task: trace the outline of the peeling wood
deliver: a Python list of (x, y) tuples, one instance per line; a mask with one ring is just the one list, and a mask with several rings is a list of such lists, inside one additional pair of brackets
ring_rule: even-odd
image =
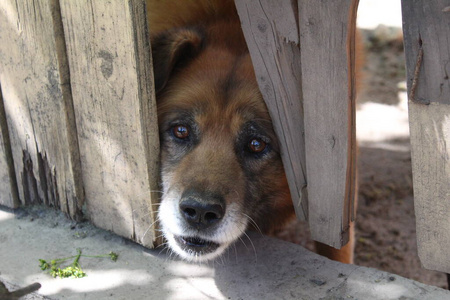
[(36, 203), (45, 203), (59, 208), (75, 220), (81, 218), (81, 210), (84, 199), (80, 170), (80, 163), (74, 128), (73, 108), (71, 104), (70, 93), (67, 89), (68, 70), (63, 47), (64, 41), (61, 26), (58, 1), (54, 0), (43, 1), (31, 0), (21, 1), (5, 0), (0, 7), (0, 33), (2, 40), (0, 47), (0, 80), (2, 87), (4, 105), (20, 199), (23, 204)]
[(16, 179), (14, 169), (13, 159), (9, 137), (8, 129), (1, 90), (1, 85), (0, 87), (0, 205), (6, 206), (10, 208), (17, 208), (19, 205), (19, 200)]

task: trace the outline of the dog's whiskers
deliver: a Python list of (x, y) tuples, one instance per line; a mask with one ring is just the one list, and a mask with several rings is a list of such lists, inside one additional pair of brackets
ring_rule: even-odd
[(248, 249), (247, 244), (245, 243), (241, 236), (239, 236), (239, 239), (243, 244), (248, 251)]
[(248, 239), (251, 244), (252, 247), (255, 255), (255, 262), (257, 262), (257, 254), (256, 249), (254, 245), (254, 244), (251, 239), (246, 232), (243, 232), (243, 233)]
[(237, 262), (238, 256), (237, 248), (235, 242), (233, 245), (234, 249), (236, 262)]
[[(150, 203), (152, 204), (141, 205), (141, 207), (140, 208), (136, 208), (132, 210), (133, 213), (138, 212), (145, 210), (149, 210), (147, 209), (154, 206), (159, 206), (162, 204), (160, 203)], [(150, 214), (155, 211), (150, 211), (150, 212), (144, 215), (145, 216), (149, 215)]]
[[(217, 258), (220, 259), (220, 263), (219, 265), (224, 266), (226, 265), (224, 255), (224, 253), (223, 253)], [(215, 262), (219, 263), (216, 259), (214, 262)]]
[[(157, 247), (161, 247), (161, 250), (159, 251), (157, 255), (160, 256), (162, 252), (163, 253), (165, 251), (173, 251), (169, 248), (171, 247), (168, 247), (168, 243), (166, 242), (162, 244)], [(167, 260), (167, 255), (166, 258)]]
[(144, 238), (146, 236), (150, 229), (154, 227), (154, 226), (158, 221), (158, 219), (156, 219), (153, 223), (149, 225), (149, 226), (145, 232), (142, 238)]
[(161, 190), (147, 190), (147, 191), (139, 193), (133, 196), (136, 197), (140, 197), (144, 195), (149, 195), (151, 193), (158, 193), (162, 194), (165, 192)]
[(261, 235), (262, 233), (262, 231), (258, 225), (255, 220), (248, 215), (244, 213), (241, 214), (244, 215), (250, 222), (250, 223), (254, 225), (254, 226)]
[(234, 193), (236, 193), (237, 197), (240, 198), (240, 195), (238, 191), (237, 190), (233, 190)]
[[(164, 235), (162, 234), (155, 236), (155, 239), (159, 239), (164, 238)], [(162, 244), (161, 245), (168, 243), (166, 242)], [(160, 230), (157, 231), (162, 232)], [(160, 246), (159, 244), (158, 247)]]

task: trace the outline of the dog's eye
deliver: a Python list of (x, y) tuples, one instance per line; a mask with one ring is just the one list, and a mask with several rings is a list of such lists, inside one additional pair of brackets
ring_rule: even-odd
[(254, 153), (260, 153), (266, 149), (267, 143), (262, 140), (258, 138), (254, 138), (249, 142), (248, 146), (249, 150)]
[(188, 127), (183, 125), (177, 125), (172, 128), (172, 132), (175, 137), (179, 139), (185, 139), (189, 137), (190, 133)]

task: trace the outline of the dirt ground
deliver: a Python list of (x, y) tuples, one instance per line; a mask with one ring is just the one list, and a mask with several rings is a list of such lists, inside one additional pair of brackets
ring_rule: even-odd
[[(364, 74), (364, 90), (358, 97), (358, 112), (361, 116), (357, 121), (359, 144), (358, 170), (359, 174), (359, 198), (357, 215), (355, 260), (356, 264), (390, 272), (431, 285), (447, 288), (447, 279), (444, 273), (426, 270), (421, 267), (417, 252), (412, 182), (411, 159), (407, 123), (399, 125), (398, 118), (377, 120), (376, 112), (389, 116), (395, 111), (403, 119), (407, 119), (406, 102), (402, 103), (399, 94), (405, 94), (405, 76), (404, 55), (400, 28), (379, 27), (374, 30), (364, 30), (362, 34), (366, 51)], [(312, 250), (313, 242), (307, 238), (308, 234), (306, 226), (303, 222), (297, 222), (277, 234), (280, 238), (300, 244)], [(369, 137), (363, 134), (369, 132)]]

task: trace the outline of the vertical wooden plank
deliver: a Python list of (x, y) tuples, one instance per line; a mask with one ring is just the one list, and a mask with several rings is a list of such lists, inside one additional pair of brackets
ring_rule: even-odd
[(352, 218), (355, 187), (355, 152), (356, 148), (355, 119), (355, 29), (358, 0), (318, 1), (298, 0), (299, 7), (302, 83), (304, 107), (306, 166), (308, 176), (309, 222), (312, 236), (314, 240), (339, 248), (348, 241), (349, 223)]
[(251, 56), (259, 86), (270, 113), (276, 133), (280, 141), (283, 162), (289, 183), (290, 190), (297, 216), (302, 219), (308, 216), (308, 204), (306, 188), (306, 171), (304, 137), (303, 109), (302, 102), (300, 55), (296, 1), (278, 1), (264, 0), (260, 1), (242, 0), (235, 0), (236, 5), (241, 21), (243, 30)]
[(84, 198), (79, 172), (79, 159), (73, 120), (73, 113), (71, 105), (70, 92), (64, 91), (68, 83), (67, 66), (64, 61), (64, 49), (56, 49), (64, 44), (60, 26), (58, 1), (54, 0), (38, 1), (29, 0), (23, 1), (5, 0), (0, 3), (0, 34), (2, 41), (0, 45), (0, 80), (2, 87), (4, 105), (13, 155), (20, 199), (24, 204), (33, 203), (42, 203), (59, 208), (75, 219), (80, 217)]
[(19, 204), (19, 200), (18, 196), (16, 180), (15, 176), (11, 150), (5, 112), (1, 90), (1, 85), (0, 87), (0, 205), (6, 206), (10, 208), (17, 208)]
[(412, 157), (414, 196), (419, 257), (425, 268), (450, 273), (450, 150), (450, 21), (450, 0), (427, 1), (423, 0), (408, 0), (402, 2), (402, 8), (409, 104), (409, 111)]
[(147, 246), (152, 246), (155, 238), (154, 212), (158, 198), (157, 189), (159, 145), (150, 50), (145, 4), (144, 0), (128, 1), (85, 1), (60, 0), (68, 54), (80, 149), (89, 218), (98, 226), (110, 230)]
[(356, 147), (355, 126), (355, 98), (354, 81), (355, 31), (357, 0), (327, 1), (261, 1), (237, 0), (236, 4), (257, 76), (259, 85), (272, 117), (274, 125), (282, 147), (283, 160), (298, 216), (308, 216), (312, 236), (316, 240), (339, 248), (348, 241), (349, 223), (353, 216), (353, 198), (355, 190), (355, 152)]

